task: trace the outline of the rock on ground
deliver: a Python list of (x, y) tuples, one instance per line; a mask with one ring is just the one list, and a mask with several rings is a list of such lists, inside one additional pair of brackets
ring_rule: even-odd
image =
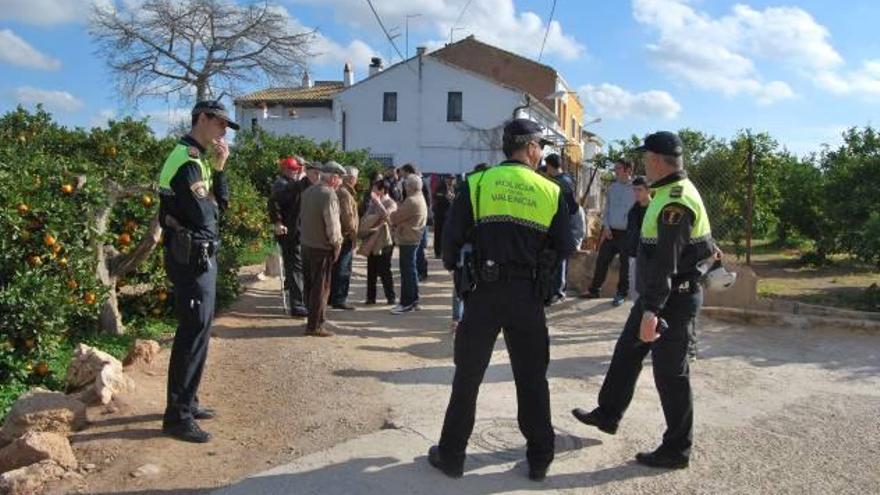
[(0, 450), (0, 473), (10, 471), (46, 460), (55, 461), (59, 466), (69, 469), (75, 469), (78, 464), (68, 439), (64, 436), (56, 433), (46, 432), (28, 432)]
[(137, 339), (132, 346), (123, 362), (124, 366), (141, 365), (152, 365), (161, 349), (160, 344), (153, 340), (145, 340)]
[(45, 460), (35, 464), (4, 473), (0, 477), (0, 495), (33, 495), (47, 492), (48, 487), (56, 483), (63, 483), (63, 493), (83, 488), (86, 484), (84, 479), (81, 475), (67, 470), (51, 460)]
[(7, 417), (0, 435), (0, 444), (8, 443), (30, 431), (51, 432), (66, 435), (83, 427), (87, 421), (85, 404), (75, 398), (67, 396), (59, 392), (51, 392), (41, 388), (35, 388), (22, 396), (16, 401)]
[(105, 366), (109, 365), (122, 371), (122, 363), (114, 357), (100, 350), (81, 343), (75, 349), (74, 357), (67, 370), (66, 383), (68, 390), (76, 390), (93, 384)]

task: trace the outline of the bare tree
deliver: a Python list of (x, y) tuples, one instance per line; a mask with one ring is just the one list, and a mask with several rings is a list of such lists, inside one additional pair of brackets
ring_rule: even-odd
[(193, 90), (197, 101), (204, 100), (218, 92), (236, 93), (241, 84), (267, 80), (272, 83), (288, 83), (299, 78), (311, 53), (309, 49), (316, 37), (315, 31), (299, 33), (292, 32), (288, 16), (284, 10), (267, 2), (243, 5), (225, 0), (144, 0), (137, 8), (123, 9), (96, 5), (93, 9), (90, 24), (90, 32), (98, 42), (100, 55), (106, 58), (122, 93), (132, 103), (143, 97), (176, 95), (189, 99)]

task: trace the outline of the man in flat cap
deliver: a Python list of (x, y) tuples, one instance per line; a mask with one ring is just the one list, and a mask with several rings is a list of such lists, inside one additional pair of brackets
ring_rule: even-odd
[(299, 225), (300, 197), (305, 188), (302, 180), (311, 185), (305, 175), (302, 162), (294, 156), (288, 156), (279, 161), (280, 173), (272, 185), (268, 206), (270, 220), (274, 225), (275, 238), (279, 245), (283, 262), (284, 282), (283, 290), (285, 299), (285, 310), (293, 317), (307, 317), (303, 294), (303, 271)]
[(693, 338), (691, 331), (703, 300), (698, 263), (720, 252), (712, 237), (708, 214), (698, 191), (684, 170), (682, 140), (673, 132), (657, 132), (646, 137), (639, 151), (643, 151), (647, 177), (653, 196), (642, 221), (640, 241), (637, 251), (636, 269), (638, 298), (635, 302), (616, 347), (598, 398), (598, 407), (590, 411), (578, 408), (571, 412), (578, 420), (611, 435), (615, 433), (631, 401), (644, 358), (650, 352), (652, 356), (653, 376), (660, 398), (667, 427), (659, 447), (652, 452), (640, 453), (634, 457), (638, 463), (656, 468), (681, 469), (688, 467), (693, 440), (693, 401), (689, 377), (688, 349)]
[(308, 315), (305, 334), (311, 336), (328, 337), (334, 334), (324, 328), (326, 309), (330, 292), (330, 285), (333, 266), (339, 255), (343, 240), (340, 221), (340, 209), (336, 191), (342, 182), (345, 170), (340, 164), (331, 161), (324, 164), (319, 175), (319, 182), (306, 189), (301, 199), (300, 225), (304, 270), (304, 288)]
[[(499, 331), (503, 329), (516, 386), (520, 429), (527, 442), (528, 478), (542, 481), (554, 456), (555, 437), (551, 422), (549, 391), (546, 375), (549, 358), (549, 341), (544, 302), (550, 291), (554, 265), (542, 270), (543, 262), (567, 258), (574, 249), (567, 208), (559, 185), (535, 172), (547, 143), (540, 126), (531, 120), (515, 119), (504, 127), (503, 148), (507, 160), (494, 167), (470, 174), (450, 208), (443, 238), (442, 254), (444, 267), (451, 271), (456, 267), (463, 245), (473, 244), (475, 287), (463, 287), (464, 315), (456, 331), (454, 352), (455, 374), (439, 444), (429, 450), (429, 463), (449, 476), (458, 478), (463, 472), (466, 448), (473, 428), (478, 391), (491, 356)], [(549, 273), (542, 285), (538, 272)]]
[(192, 130), (181, 138), (164, 163), (159, 177), (160, 199), (160, 224), (165, 229), (164, 244), (164, 260), (167, 275), (174, 286), (174, 308), (178, 323), (172, 347), (168, 376), (167, 403), (163, 419), (163, 432), (184, 441), (199, 443), (209, 442), (211, 435), (200, 428), (196, 421), (214, 418), (215, 413), (199, 404), (198, 390), (207, 354), (211, 324), (214, 316), (217, 270), (216, 257), (220, 239), (219, 218), (230, 202), (224, 168), (230, 152), (224, 138), (227, 127), (238, 130), (240, 126), (231, 120), (224, 106), (218, 101), (204, 101), (196, 104), (192, 111)]

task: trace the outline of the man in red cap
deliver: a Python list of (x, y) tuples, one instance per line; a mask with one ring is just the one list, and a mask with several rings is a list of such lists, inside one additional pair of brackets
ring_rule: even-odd
[(303, 288), (303, 268), (300, 238), (298, 223), (300, 204), (299, 198), (303, 188), (301, 182), (304, 177), (303, 166), (297, 158), (290, 156), (279, 160), (280, 175), (273, 184), (268, 205), (270, 219), (274, 225), (275, 238), (281, 248), (282, 257), (284, 268), (284, 285), (283, 290), (287, 292), (288, 307), (291, 317), (305, 317), (308, 313), (304, 303)]

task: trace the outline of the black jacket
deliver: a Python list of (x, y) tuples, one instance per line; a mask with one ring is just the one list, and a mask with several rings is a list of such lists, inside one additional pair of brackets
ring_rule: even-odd
[(283, 176), (279, 176), (272, 185), (268, 206), (269, 218), (272, 223), (279, 221), (288, 229), (288, 236), (294, 235), (298, 235), (298, 222), (300, 210), (300, 198), (303, 191), (311, 185), (311, 183), (306, 176), (299, 180), (293, 180)]
[(637, 256), (638, 248), (640, 241), (642, 224), (647, 208), (636, 202), (628, 213), (627, 218), (626, 245), (625, 249), (628, 256), (634, 258)]
[[(570, 216), (565, 203), (564, 196), (560, 194), (556, 213), (547, 232), (541, 232), (526, 226), (511, 222), (491, 222), (475, 227), (473, 208), (470, 197), (469, 186), (465, 180), (458, 192), (447, 215), (442, 241), (443, 265), (448, 270), (454, 270), (460, 250), (465, 243), (472, 242), (479, 259), (486, 260), (490, 259), (503, 266), (535, 269), (538, 264), (538, 256), (542, 249), (547, 248), (557, 251), (557, 259), (566, 259), (573, 251), (573, 241), (570, 226)], [(525, 164), (509, 162), (498, 166), (526, 166)]]
[[(229, 190), (225, 173), (214, 171), (212, 175), (212, 186), (210, 191), (199, 187), (199, 183), (206, 182), (199, 166), (195, 161), (188, 161), (178, 169), (170, 183), (173, 195), (164, 194), (160, 196), (160, 218), (163, 227), (171, 227), (165, 223), (165, 215), (171, 215), (185, 228), (191, 232), (193, 241), (219, 241), (219, 221), (221, 213), (227, 209), (229, 200)], [(197, 141), (187, 134), (179, 142), (184, 145), (197, 148), (203, 155), (206, 151)]]

